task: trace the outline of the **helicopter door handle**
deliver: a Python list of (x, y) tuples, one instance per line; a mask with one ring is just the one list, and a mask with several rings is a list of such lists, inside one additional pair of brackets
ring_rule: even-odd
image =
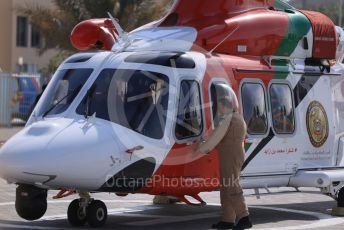
[(137, 146), (135, 147), (134, 147), (125, 151), (127, 152), (125, 153), (132, 154), (136, 151), (142, 150), (145, 148), (142, 146)]

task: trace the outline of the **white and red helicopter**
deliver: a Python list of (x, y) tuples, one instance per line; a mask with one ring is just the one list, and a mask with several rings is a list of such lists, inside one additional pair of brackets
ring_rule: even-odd
[(82, 22), (73, 29), (71, 40), (74, 46), (81, 51), (99, 49), (95, 52), (76, 54), (64, 61), (51, 80), (24, 129), (4, 144), (0, 151), (0, 175), (7, 181), (18, 185), (16, 195), (16, 210), (21, 217), (27, 220), (35, 220), (41, 218), (47, 210), (47, 191), (51, 189), (61, 190), (57, 197), (63, 197), (66, 191), (79, 193), (80, 199), (73, 200), (68, 209), (68, 219), (73, 226), (83, 226), (87, 221), (90, 226), (97, 227), (104, 225), (107, 218), (107, 209), (103, 202), (91, 198), (90, 193), (99, 192), (110, 192), (122, 196), (132, 193), (144, 193), (154, 195), (171, 195), (191, 205), (186, 196), (192, 197), (204, 204), (198, 193), (219, 190), (219, 169), (218, 154), (215, 147), (207, 154), (194, 151), (196, 145), (208, 139), (218, 124), (217, 101), (233, 89), (240, 101), (240, 108), (248, 127), (246, 145), (247, 158), (242, 171), (242, 187), (247, 188), (292, 187), (315, 187), (338, 200), (339, 207), (344, 205), (344, 68), (341, 64), (344, 52), (344, 34), (342, 29), (335, 26), (331, 20), (320, 13), (298, 10), (280, 0), (177, 0), (168, 15), (162, 19), (127, 33), (123, 31), (116, 19), (95, 19)]

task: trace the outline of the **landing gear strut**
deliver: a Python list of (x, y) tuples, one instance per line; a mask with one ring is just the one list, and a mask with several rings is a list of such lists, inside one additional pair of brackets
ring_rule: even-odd
[(79, 227), (84, 226), (87, 221), (89, 225), (96, 228), (104, 226), (107, 220), (107, 208), (105, 204), (101, 201), (92, 199), (88, 193), (79, 193), (81, 199), (77, 199), (72, 201), (68, 208), (68, 220), (73, 227)]

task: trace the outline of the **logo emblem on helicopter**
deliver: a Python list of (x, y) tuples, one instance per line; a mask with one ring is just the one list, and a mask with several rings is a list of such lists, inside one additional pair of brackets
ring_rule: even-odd
[(329, 129), (328, 118), (325, 110), (321, 103), (317, 101), (312, 101), (308, 108), (306, 117), (307, 129), (309, 136), (311, 142), (314, 147), (318, 148), (324, 145), (328, 138), (329, 133)]

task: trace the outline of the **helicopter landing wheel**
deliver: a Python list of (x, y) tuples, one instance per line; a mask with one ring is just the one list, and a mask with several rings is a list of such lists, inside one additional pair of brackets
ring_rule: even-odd
[(85, 225), (87, 221), (86, 208), (81, 205), (81, 203), (80, 199), (74, 199), (70, 204), (68, 208), (67, 217), (68, 215), (68, 220), (71, 225), (75, 227), (81, 227)]
[(88, 205), (86, 213), (88, 224), (92, 227), (98, 228), (104, 226), (107, 220), (107, 215), (108, 215), (106, 206), (102, 201), (98, 200), (94, 200)]

